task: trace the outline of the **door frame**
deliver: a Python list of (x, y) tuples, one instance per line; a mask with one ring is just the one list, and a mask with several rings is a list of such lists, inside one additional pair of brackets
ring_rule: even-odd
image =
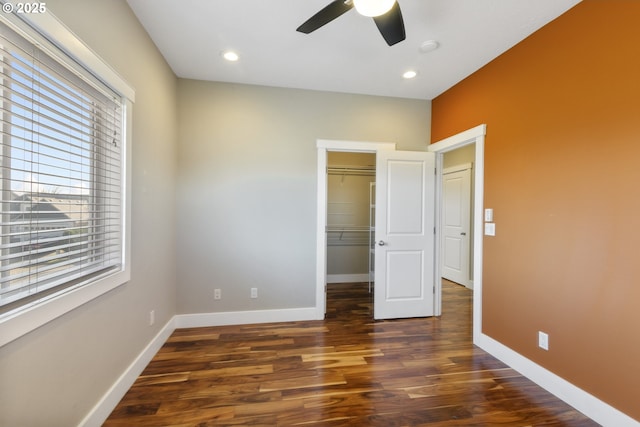
[[(484, 172), (484, 146), (486, 131), (486, 124), (482, 124), (429, 145), (426, 150), (436, 153), (436, 242), (440, 242), (442, 186), (443, 154), (470, 144), (475, 144), (474, 175), (474, 237), (473, 241), (474, 251), (473, 326), (473, 342), (477, 345), (482, 333), (482, 271), (483, 247)], [(316, 271), (316, 318), (320, 320), (325, 319), (326, 299), (326, 225), (327, 185), (326, 172), (328, 151), (360, 152), (375, 153), (379, 150), (396, 150), (396, 143), (317, 139), (317, 172)], [(440, 244), (436, 243), (434, 264), (435, 278), (435, 299), (434, 315), (439, 316), (442, 312), (442, 291), (441, 278), (440, 257)]]
[[(482, 333), (482, 298), (483, 278), (482, 274), (483, 246), (484, 174), (484, 146), (486, 131), (486, 124), (482, 124), (465, 131), (434, 143), (428, 146), (428, 151), (436, 153), (436, 241), (441, 243), (441, 226), (442, 222), (441, 211), (443, 172), (443, 154), (470, 144), (475, 144), (474, 173), (474, 235), (473, 244), (474, 250), (473, 285), (473, 342), (477, 345)], [(441, 315), (442, 299), (442, 289), (441, 280), (436, 280), (435, 311), (437, 315)], [(441, 244), (436, 244), (435, 274), (437, 279), (441, 277)]]
[(348, 152), (375, 153), (382, 150), (396, 150), (396, 144), (387, 142), (372, 142), (341, 140), (333, 140), (319, 139), (316, 141), (317, 153), (317, 203), (316, 240), (316, 317), (319, 321), (325, 318), (326, 306), (326, 267), (327, 263), (326, 242), (327, 200), (327, 179), (326, 175), (327, 165), (327, 152), (331, 151)]

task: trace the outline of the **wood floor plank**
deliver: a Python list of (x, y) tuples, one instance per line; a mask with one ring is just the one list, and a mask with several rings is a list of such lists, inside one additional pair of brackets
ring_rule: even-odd
[(312, 388), (325, 387), (333, 385), (342, 385), (346, 384), (346, 380), (342, 374), (333, 372), (325, 373), (326, 372), (318, 373), (317, 372), (312, 375), (305, 375), (301, 374), (297, 375), (293, 378), (278, 380), (266, 381), (261, 384), (260, 389), (261, 391), (286, 390)]
[(333, 284), (328, 287), (327, 317), (324, 321), (296, 322), (179, 329), (174, 332), (105, 422), (104, 426), (161, 426), (184, 427), (233, 426), (382, 426), (476, 427), (497, 426), (554, 426), (589, 427), (598, 425), (472, 344), (472, 291), (446, 281), (443, 285), (443, 316), (433, 318), (374, 321), (372, 317), (372, 294), (368, 292), (368, 284)]

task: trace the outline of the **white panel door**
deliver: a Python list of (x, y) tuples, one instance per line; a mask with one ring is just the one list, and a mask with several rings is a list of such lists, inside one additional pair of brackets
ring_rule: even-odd
[(470, 168), (451, 172), (444, 171), (443, 178), (442, 227), (442, 277), (466, 286), (470, 286), (470, 255), (469, 251), (470, 233), (470, 204), (471, 200), (470, 175)]
[(434, 316), (434, 213), (435, 191), (435, 154), (426, 152), (380, 151), (377, 154), (376, 189), (375, 258), (374, 317), (379, 319)]

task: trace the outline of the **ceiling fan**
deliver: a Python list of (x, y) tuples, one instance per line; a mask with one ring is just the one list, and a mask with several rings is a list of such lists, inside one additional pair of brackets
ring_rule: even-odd
[(298, 27), (296, 31), (308, 34), (314, 31), (337, 18), (355, 7), (360, 14), (373, 18), (381, 34), (390, 47), (406, 38), (403, 19), (399, 5), (396, 0), (334, 0)]

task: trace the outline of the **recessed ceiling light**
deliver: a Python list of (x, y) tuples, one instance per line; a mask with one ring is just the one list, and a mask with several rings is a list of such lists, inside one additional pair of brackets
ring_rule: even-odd
[(435, 40), (427, 40), (422, 43), (419, 49), (421, 53), (425, 53), (430, 52), (437, 49), (439, 47), (439, 43)]
[(417, 75), (417, 71), (413, 70), (408, 70), (402, 75), (404, 79), (412, 79), (416, 77)]
[(222, 56), (228, 61), (234, 62), (238, 60), (239, 59), (239, 55), (235, 52), (231, 51), (225, 51)]

